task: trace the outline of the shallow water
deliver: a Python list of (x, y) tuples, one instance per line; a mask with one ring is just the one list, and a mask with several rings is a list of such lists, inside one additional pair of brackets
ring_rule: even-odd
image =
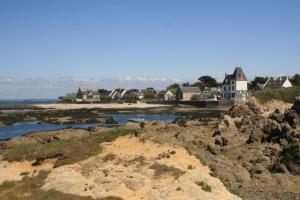
[(10, 106), (27, 105), (44, 104), (54, 103), (58, 101), (55, 99), (19, 99), (17, 100), (0, 100), (0, 106)]
[(139, 114), (135, 115), (127, 114), (119, 114), (111, 115), (107, 114), (109, 115), (99, 115), (102, 117), (111, 117), (120, 124), (122, 124), (126, 123), (126, 122), (131, 120), (132, 121), (159, 121), (167, 123), (169, 123), (173, 122), (176, 118), (180, 118), (180, 116), (174, 115), (151, 115)]
[[(24, 135), (25, 134), (30, 132), (41, 131), (46, 131), (62, 129), (67, 128), (87, 128), (93, 126), (110, 126), (113, 124), (106, 124), (98, 123), (90, 124), (92, 123), (76, 124), (66, 124), (68, 125), (62, 124), (50, 124), (46, 123), (30, 122), (18, 122), (13, 125), (9, 126), (4, 126), (0, 127), (0, 139), (12, 138)], [(171, 123), (172, 122), (177, 118), (180, 116), (172, 115), (101, 115), (101, 117), (113, 117), (115, 121), (119, 124), (123, 124), (130, 120), (145, 121), (159, 121), (167, 123)]]
[(0, 139), (11, 138), (12, 138), (23, 135), (30, 132), (41, 131), (46, 131), (62, 129), (71, 127), (74, 128), (87, 128), (91, 126), (100, 125), (98, 124), (74, 124), (70, 125), (52, 124), (45, 123), (31, 122), (18, 122), (13, 125), (9, 126), (4, 126), (0, 127)]

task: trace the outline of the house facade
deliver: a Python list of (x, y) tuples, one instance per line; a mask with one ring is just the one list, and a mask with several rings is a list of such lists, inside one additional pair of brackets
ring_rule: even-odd
[(174, 89), (170, 89), (165, 92), (164, 96), (164, 100), (167, 101), (173, 101), (177, 100), (177, 90), (179, 89), (175, 88), (172, 88)]
[(273, 77), (268, 79), (266, 83), (264, 84), (262, 88), (264, 89), (267, 88), (271, 89), (282, 88), (286, 88), (293, 87), (292, 83), (290, 82), (289, 77), (285, 76), (287, 77), (283, 77), (273, 78)]
[(83, 101), (84, 102), (93, 102), (100, 101), (100, 94), (97, 90), (89, 89), (83, 89), (79, 88), (76, 96), (77, 97), (77, 101), (79, 102)]
[(155, 96), (157, 101), (165, 101), (165, 97), (166, 91), (162, 90), (163, 91), (159, 91), (156, 95), (157, 96)]
[(210, 88), (205, 88), (202, 92), (200, 96), (200, 100), (203, 101), (218, 101), (216, 100), (220, 99), (221, 95), (221, 89), (217, 87), (208, 87)]
[(176, 99), (178, 100), (187, 101), (194, 100), (198, 100), (200, 99), (201, 91), (198, 87), (182, 87), (180, 88), (179, 88), (176, 94)]
[(233, 73), (234, 74), (225, 74), (225, 77), (222, 86), (222, 90), (221, 95), (223, 100), (243, 101), (247, 100), (248, 96), (248, 82), (244, 72), (243, 71), (241, 67), (236, 67)]

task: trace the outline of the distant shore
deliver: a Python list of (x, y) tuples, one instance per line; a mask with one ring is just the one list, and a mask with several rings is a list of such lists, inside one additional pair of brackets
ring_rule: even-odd
[(46, 109), (60, 109), (64, 110), (73, 109), (91, 109), (95, 108), (110, 109), (118, 109), (137, 108), (150, 108), (167, 107), (171, 105), (155, 104), (139, 103), (141, 102), (138, 103), (134, 103), (130, 104), (126, 103), (120, 104), (116, 103), (94, 104), (66, 104), (62, 103), (50, 104), (41, 104), (35, 105), (36, 107)]

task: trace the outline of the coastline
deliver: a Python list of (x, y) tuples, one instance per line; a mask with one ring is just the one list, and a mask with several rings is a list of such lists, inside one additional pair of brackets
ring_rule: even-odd
[(100, 104), (102, 103), (96, 104), (66, 104), (62, 103), (50, 104), (40, 104), (34, 105), (35, 107), (45, 109), (57, 109), (61, 110), (78, 109), (92, 109), (96, 108), (105, 109), (118, 109), (137, 108), (154, 108), (165, 107), (169, 107), (172, 105), (156, 104), (139, 103), (141, 102), (137, 103), (130, 104), (126, 103), (121, 104), (115, 103), (110, 103)]

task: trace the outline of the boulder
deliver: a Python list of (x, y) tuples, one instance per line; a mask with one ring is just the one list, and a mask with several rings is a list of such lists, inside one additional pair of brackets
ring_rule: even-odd
[(277, 109), (272, 113), (270, 114), (269, 118), (274, 120), (278, 122), (279, 123), (283, 122), (284, 118), (285, 118), (284, 113), (281, 113), (279, 109)]
[(254, 112), (250, 109), (248, 105), (243, 103), (235, 103), (229, 110), (228, 112), (230, 116), (234, 118), (237, 117), (244, 117), (242, 116), (246, 117), (254, 114)]
[(221, 136), (216, 136), (215, 139), (215, 144), (221, 146), (221, 147), (229, 145), (228, 144), (228, 140), (225, 138)]
[(285, 115), (285, 121), (287, 121), (290, 125), (291, 126), (294, 128), (297, 128), (297, 125), (298, 127), (300, 122), (298, 121), (300, 120), (298, 115), (295, 110), (289, 109), (291, 110), (287, 110), (284, 115)]
[(285, 164), (286, 168), (290, 171), (289, 172), (295, 175), (300, 175), (300, 142), (298, 141), (294, 141), (284, 146), (282, 153), (281, 159), (281, 163)]
[(249, 137), (249, 139), (247, 141), (248, 144), (253, 143), (261, 143), (262, 141), (263, 135), (263, 131), (261, 129), (257, 128), (255, 129), (254, 129)]
[(300, 113), (300, 99), (297, 99), (293, 105), (292, 109), (295, 110), (299, 115)]

